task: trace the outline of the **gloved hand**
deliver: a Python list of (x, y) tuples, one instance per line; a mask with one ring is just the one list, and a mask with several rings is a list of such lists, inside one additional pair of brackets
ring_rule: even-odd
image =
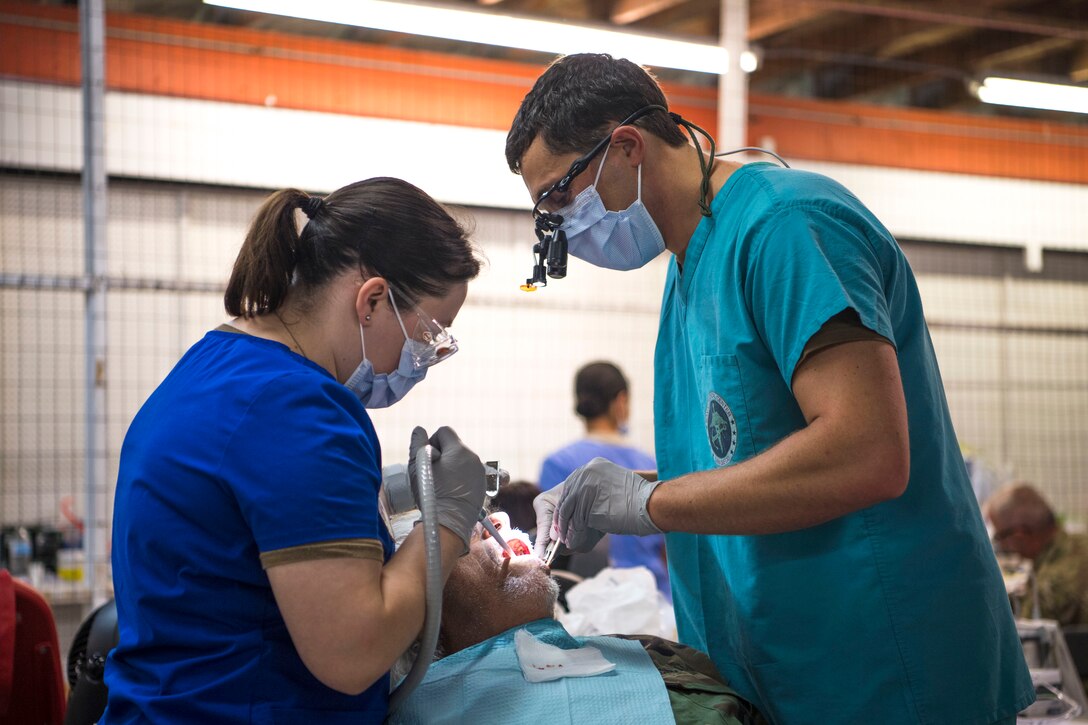
[(652, 482), (603, 458), (597, 458), (574, 471), (563, 484), (555, 515), (558, 522), (558, 537), (569, 549), (582, 552), (590, 550), (606, 533), (643, 536), (662, 532), (651, 519), (647, 510), (648, 499), (660, 482)]
[(556, 529), (552, 527), (558, 522), (554, 520), (554, 513), (563, 490), (564, 485), (562, 483), (536, 496), (533, 503), (537, 523), (534, 547), (534, 553), (539, 559), (544, 559), (548, 545), (556, 537)]
[(428, 442), (436, 452), (432, 464), (438, 523), (459, 536), (464, 544), (462, 555), (468, 552), (470, 536), (475, 525), (479, 519), (486, 491), (486, 480), (483, 463), (475, 453), (466, 447), (454, 431), (447, 427), (440, 427), (428, 440), (425, 429), (417, 427), (413, 432), (409, 460), (409, 466), (414, 475), (410, 480), (418, 500), (417, 482), (414, 477), (415, 458)]

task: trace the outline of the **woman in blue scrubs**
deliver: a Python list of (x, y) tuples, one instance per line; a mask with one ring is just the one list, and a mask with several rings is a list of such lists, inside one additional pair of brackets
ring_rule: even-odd
[[(563, 482), (573, 471), (599, 457), (631, 470), (654, 471), (657, 465), (652, 456), (627, 442), (624, 437), (630, 413), (630, 396), (628, 382), (622, 371), (614, 363), (599, 361), (584, 365), (576, 373), (574, 382), (575, 412), (583, 421), (586, 433), (584, 438), (568, 444), (548, 455), (543, 462), (539, 479), (540, 490), (546, 491)], [(617, 568), (646, 566), (654, 576), (658, 589), (671, 601), (671, 596), (666, 565), (664, 535), (657, 534), (644, 536), (615, 535), (608, 537), (608, 564)]]
[(590, 53), (561, 57), (541, 76), (522, 103), (507, 139), (507, 162), (523, 178), (545, 226), (564, 230), (571, 255), (620, 271), (641, 267), (668, 249), (670, 255), (655, 356), (654, 419), (659, 482), (605, 461), (593, 461), (538, 498), (538, 548), (552, 535), (582, 551), (605, 533), (647, 534), (665, 531), (680, 641), (708, 652), (729, 683), (774, 723), (1010, 723), (1035, 697), (1014, 623), (959, 450), (913, 273), (892, 235), (852, 193), (827, 177), (762, 162), (743, 165), (717, 160), (693, 141), (700, 129), (673, 112), (653, 76), (628, 61)]
[[(423, 623), (425, 566), (421, 528), (396, 552), (377, 508), (382, 453), (366, 408), (392, 405), (457, 347), (448, 331), (480, 266), (465, 231), (440, 205), (416, 187), (397, 179), (377, 178), (349, 185), (321, 199), (296, 190), (278, 191), (260, 207), (237, 257), (224, 299), (232, 321), (209, 332), (186, 353), (137, 413), (122, 446), (114, 512), (112, 558), (120, 640), (107, 661), (109, 697), (104, 723), (379, 723), (386, 714), (390, 664), (415, 640)], [(434, 466), (444, 576), (464, 551), (484, 498), (483, 463), (446, 427), (429, 438), (439, 454)], [(410, 446), (414, 452), (429, 441), (418, 428)]]

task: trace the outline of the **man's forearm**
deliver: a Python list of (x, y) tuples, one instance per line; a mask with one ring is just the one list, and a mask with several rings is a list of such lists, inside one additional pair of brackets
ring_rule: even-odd
[(896, 433), (882, 430), (847, 430), (830, 420), (819, 419), (756, 457), (733, 466), (693, 473), (663, 483), (653, 492), (647, 508), (654, 523), (665, 531), (713, 534), (771, 534), (815, 526), (899, 495), (905, 488), (910, 461), (903, 461), (901, 441), (890, 440)]

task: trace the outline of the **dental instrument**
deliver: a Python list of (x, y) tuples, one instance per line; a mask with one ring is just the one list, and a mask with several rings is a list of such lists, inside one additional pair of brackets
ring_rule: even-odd
[(550, 567), (557, 554), (559, 546), (559, 542), (558, 539), (553, 539), (546, 548), (545, 555), (543, 560), (546, 566)]
[(489, 515), (483, 508), (481, 511), (480, 523), (489, 534), (493, 537), (503, 550), (510, 558), (516, 555), (510, 546), (500, 534), (497, 528), (491, 520)]

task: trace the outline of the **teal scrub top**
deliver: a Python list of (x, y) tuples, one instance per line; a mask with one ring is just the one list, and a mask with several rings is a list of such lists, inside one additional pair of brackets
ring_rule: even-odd
[(829, 318), (848, 308), (856, 311), (862, 324), (895, 344), (907, 404), (910, 436), (910, 478), (904, 495), (802, 531), (756, 536), (668, 534), (667, 551), (681, 642), (708, 652), (728, 682), (775, 723), (987, 723), (1012, 716), (1033, 701), (1034, 694), (1010, 608), (958, 446), (913, 273), (893, 237), (853, 194), (836, 182), (816, 174), (758, 162), (740, 168), (728, 178), (690, 240), (682, 270), (673, 258), (667, 275), (655, 359), (655, 422), (659, 475), (664, 482), (684, 474), (736, 464), (761, 453), (806, 424), (790, 383), (805, 345)]

